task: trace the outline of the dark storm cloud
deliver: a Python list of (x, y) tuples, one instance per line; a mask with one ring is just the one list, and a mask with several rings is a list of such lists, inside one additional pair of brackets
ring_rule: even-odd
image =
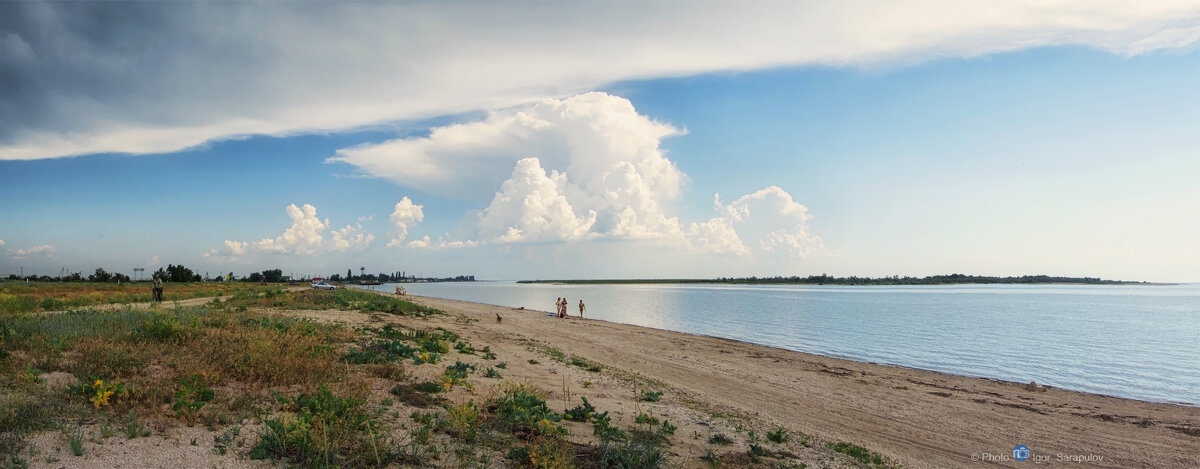
[(34, 130), (52, 126), (64, 130), (86, 128), (91, 115), (70, 112), (73, 105), (105, 107), (132, 99), (139, 100), (140, 93), (161, 69), (154, 65), (168, 59), (171, 53), (190, 32), (186, 21), (180, 21), (180, 11), (189, 9), (179, 5), (169, 8), (153, 3), (118, 4), (103, 2), (43, 3), (25, 2), (1, 2), (0, 7), (0, 138), (8, 139), (21, 129)]
[(935, 57), (974, 56), (1042, 45), (1083, 44), (1129, 55), (1194, 44), (1200, 36), (1195, 6), (1154, 3), (1081, 8), (1071, 2), (1009, 2), (1001, 11), (989, 8), (994, 2), (934, 1), (921, 10), (900, 2), (792, 2), (675, 4), (671, 3), (547, 3), (534, 6), (499, 3), (394, 3), (42, 2), (0, 1), (0, 160), (46, 158), (104, 152), (150, 153), (174, 151), (213, 140), (251, 134), (279, 135), (331, 130), (498, 107), (576, 93), (619, 80), (807, 64), (858, 65), (898, 59), (917, 61)]

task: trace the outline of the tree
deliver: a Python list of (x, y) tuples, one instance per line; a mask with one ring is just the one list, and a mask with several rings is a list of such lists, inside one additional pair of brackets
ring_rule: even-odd
[(282, 269), (272, 269), (270, 270), (263, 270), (262, 275), (263, 279), (267, 282), (282, 282)]
[(352, 274), (352, 270), (350, 269), (347, 270), (347, 275), (346, 277), (347, 281), (351, 281), (355, 278), (354, 277)]
[(87, 280), (94, 282), (109, 282), (113, 278), (111, 274), (107, 272), (102, 268), (97, 268), (94, 274), (89, 276)]
[(260, 282), (262, 279), (262, 274), (258, 272), (254, 272), (244, 279), (244, 281), (251, 282)]
[(191, 270), (182, 265), (177, 265), (169, 264), (165, 271), (161, 268), (155, 272), (162, 279), (165, 281), (176, 282), (193, 282), (200, 281), (201, 279), (200, 275), (196, 274)]

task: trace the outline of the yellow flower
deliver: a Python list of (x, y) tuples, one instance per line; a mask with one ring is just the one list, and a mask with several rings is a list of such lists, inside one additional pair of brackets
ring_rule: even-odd
[(97, 379), (94, 383), (94, 385), (93, 386), (98, 388), (103, 386), (103, 381), (99, 379)]

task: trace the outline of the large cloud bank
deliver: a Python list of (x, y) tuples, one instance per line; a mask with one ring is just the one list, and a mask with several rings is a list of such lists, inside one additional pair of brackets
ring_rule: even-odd
[[(779, 187), (771, 186), (723, 205), (717, 197), (716, 216), (703, 222), (683, 223), (672, 212), (680, 200), (687, 177), (660, 149), (662, 139), (684, 133), (680, 128), (644, 117), (624, 98), (594, 91), (562, 100), (546, 99), (534, 105), (494, 112), (482, 120), (433, 129), (428, 137), (410, 138), (342, 149), (333, 160), (351, 164), (367, 175), (386, 178), (403, 185), (446, 196), (477, 200), (488, 205), (467, 220), (464, 240), (444, 236), (436, 242), (427, 237), (408, 243), (407, 247), (433, 247), (573, 242), (598, 239), (641, 240), (698, 253), (749, 255), (756, 251), (801, 257), (822, 246), (819, 238), (809, 233), (807, 209)], [(388, 246), (398, 246), (407, 234), (406, 222), (421, 219), (420, 209), (405, 197), (392, 215), (401, 235)], [(738, 232), (751, 234), (755, 241), (748, 247)]]
[(33, 159), (105, 152), (148, 153), (173, 151), (217, 139), (256, 134), (280, 135), (352, 128), (384, 122), (503, 107), (582, 92), (618, 80), (809, 64), (851, 65), (970, 56), (1048, 45), (1084, 45), (1127, 55), (1195, 45), (1200, 37), (1200, 3), (1165, 1), (985, 1), (929, 0), (897, 2), (645, 2), (549, 3), (517, 7), (504, 3), (215, 3), (0, 2), (0, 159)]

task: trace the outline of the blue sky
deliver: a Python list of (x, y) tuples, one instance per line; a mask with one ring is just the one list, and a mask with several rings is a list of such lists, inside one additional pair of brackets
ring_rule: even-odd
[[(257, 71), (270, 79), (244, 86), (199, 81), (167, 64), (146, 70), (151, 86), (71, 84), (40, 76), (52, 58), (27, 23), (6, 24), (5, 62), (20, 65), (16, 79), (38, 80), (46, 94), (0, 109), (0, 273), (117, 270), (182, 263), (201, 272), (242, 274), (274, 267), (299, 274), (327, 275), (347, 268), (489, 278), (705, 277), (739, 275), (926, 275), (956, 272), (989, 275), (1047, 274), (1159, 281), (1200, 281), (1200, 183), (1200, 58), (1196, 10), (1144, 13), (1092, 11), (1087, 18), (1121, 17), (1126, 29), (1031, 25), (969, 33), (957, 25), (912, 19), (917, 38), (945, 36), (937, 45), (891, 37), (869, 48), (868, 16), (819, 35), (789, 38), (802, 53), (780, 52), (776, 37), (750, 38), (745, 54), (717, 49), (696, 59), (686, 28), (666, 12), (624, 12), (642, 14), (640, 40), (667, 50), (670, 64), (605, 49), (604, 17), (572, 34), (546, 27), (576, 49), (546, 49), (541, 59), (513, 32), (494, 47), (525, 51), (509, 62), (477, 53), (487, 41), (461, 40), (450, 27), (424, 38), (390, 38), (404, 46), (444, 38), (455, 60), (429, 59), (412, 47), (345, 58), (345, 46), (326, 58), (339, 77), (315, 85), (302, 75), (321, 71), (288, 63), (295, 50), (280, 49)], [(121, 58), (134, 63), (152, 59), (112, 46), (110, 37), (70, 31), (98, 64)], [(221, 56), (210, 49), (179, 50), (187, 69), (239, 69), (258, 56)], [(340, 10), (330, 29), (372, 26), (359, 12)], [(199, 32), (230, 12), (219, 10), (186, 18)], [(728, 26), (750, 30), (773, 17), (748, 14)], [(263, 46), (280, 24), (235, 40)], [(284, 21), (303, 23), (328, 12), (288, 11)], [(87, 13), (38, 4), (19, 8), (46, 8), (62, 17)], [(374, 78), (386, 60), (400, 60), (387, 69), (394, 81)], [(13, 14), (29, 24), (47, 15)], [(168, 7), (149, 16), (180, 15)], [(524, 67), (539, 73), (525, 82)], [(478, 27), (465, 15), (460, 27)]]

